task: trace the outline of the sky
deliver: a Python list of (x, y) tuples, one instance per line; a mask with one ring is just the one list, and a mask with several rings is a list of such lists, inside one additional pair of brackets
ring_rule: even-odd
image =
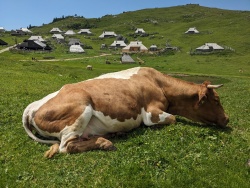
[(159, 8), (190, 4), (198, 4), (201, 6), (217, 8), (231, 10), (245, 10), (250, 11), (250, 0), (43, 0), (39, 1), (33, 0), (26, 0), (22, 1), (18, 0), (0, 0), (0, 5), (1, 9), (0, 14), (0, 27), (3, 27), (7, 30), (15, 29), (26, 28), (30, 25), (35, 26), (39, 26), (50, 23), (55, 17), (59, 18), (63, 16), (70, 16), (75, 15), (82, 16), (86, 18), (99, 18), (105, 15), (110, 14), (114, 15), (119, 14), (125, 11), (134, 11), (149, 8)]

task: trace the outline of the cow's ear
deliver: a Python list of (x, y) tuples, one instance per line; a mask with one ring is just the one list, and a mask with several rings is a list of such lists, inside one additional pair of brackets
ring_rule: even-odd
[(204, 102), (205, 104), (205, 101), (207, 97), (206, 95), (201, 95), (203, 96), (199, 96), (199, 99), (195, 105), (195, 109), (198, 109)]
[(209, 81), (205, 81), (201, 84), (204, 85), (206, 87), (212, 83)]
[(198, 109), (199, 107), (200, 106), (204, 103), (207, 97), (206, 95), (207, 91), (206, 84), (204, 88), (204, 86), (203, 83), (201, 87), (201, 88), (198, 94), (198, 100), (195, 105), (195, 108)]
[(205, 91), (201, 91), (199, 94), (199, 105), (203, 104), (206, 99), (207, 98), (206, 93)]

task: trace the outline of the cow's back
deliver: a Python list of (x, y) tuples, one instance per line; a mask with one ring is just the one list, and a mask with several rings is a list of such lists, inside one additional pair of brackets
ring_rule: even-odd
[[(93, 108), (97, 111), (101, 111), (105, 115), (115, 119), (116, 117), (120, 122), (131, 118), (136, 119), (138, 114), (140, 114), (142, 108), (146, 108), (146, 105), (150, 103), (153, 100), (161, 100), (162, 103), (165, 99), (161, 89), (157, 83), (155, 78), (157, 73), (162, 74), (150, 68), (140, 68), (137, 73), (133, 74), (129, 77), (125, 76), (125, 79), (120, 77), (118, 79), (116, 75), (122, 76), (117, 73), (110, 74), (109, 79), (108, 77), (102, 78), (98, 77), (95, 79), (78, 83), (77, 82), (78, 87), (82, 88), (91, 95), (91, 100), (93, 104)], [(137, 67), (133, 69), (138, 69)]]

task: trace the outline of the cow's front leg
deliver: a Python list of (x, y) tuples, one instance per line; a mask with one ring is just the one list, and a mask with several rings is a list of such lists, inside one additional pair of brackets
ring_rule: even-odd
[(160, 120), (158, 123), (159, 124), (175, 124), (176, 123), (176, 119), (174, 115), (164, 112), (161, 112), (163, 113), (158, 115)]
[(172, 124), (176, 123), (176, 117), (171, 114), (165, 112), (160, 109), (154, 108), (150, 108), (146, 111), (143, 111), (143, 121), (145, 125), (149, 126), (157, 124)]
[(66, 152), (69, 153), (78, 153), (92, 150), (99, 149), (111, 151), (112, 150), (116, 150), (116, 148), (111, 141), (108, 140), (102, 137), (91, 137), (90, 139), (86, 140), (84, 140), (77, 138), (69, 141), (66, 146)]

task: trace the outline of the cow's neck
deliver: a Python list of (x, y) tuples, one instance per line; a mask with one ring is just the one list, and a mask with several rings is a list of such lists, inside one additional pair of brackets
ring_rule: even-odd
[(191, 114), (194, 110), (195, 105), (198, 99), (198, 95), (200, 87), (200, 85), (188, 82), (175, 78), (167, 76), (166, 77), (164, 85), (163, 90), (168, 102), (168, 105), (167, 112), (172, 114), (177, 115), (183, 116), (189, 118)]

